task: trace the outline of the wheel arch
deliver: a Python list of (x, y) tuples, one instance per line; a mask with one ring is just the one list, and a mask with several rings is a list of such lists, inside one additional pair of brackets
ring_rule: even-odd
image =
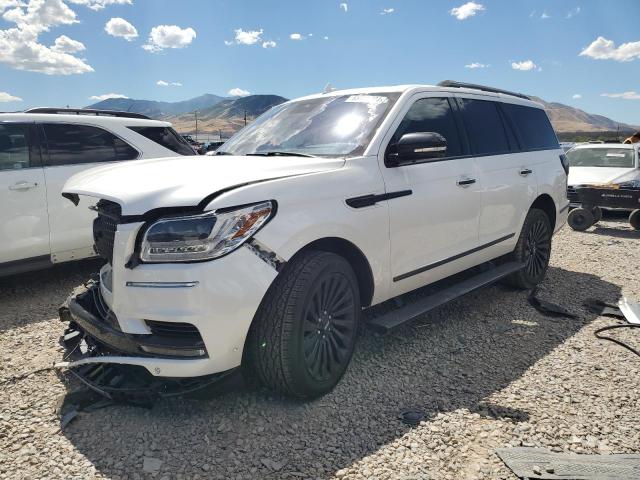
[(362, 251), (356, 245), (349, 241), (339, 237), (325, 237), (312, 241), (297, 251), (288, 262), (294, 261), (297, 256), (304, 252), (311, 250), (318, 250), (333, 253), (345, 258), (352, 267), (358, 281), (362, 307), (367, 307), (371, 305), (374, 292), (374, 280), (372, 268), (368, 260)]
[(540, 195), (536, 199), (532, 204), (530, 208), (531, 209), (535, 208), (543, 211), (547, 216), (550, 222), (552, 229), (555, 229), (557, 212), (556, 214), (556, 206), (554, 201), (550, 195), (544, 193)]

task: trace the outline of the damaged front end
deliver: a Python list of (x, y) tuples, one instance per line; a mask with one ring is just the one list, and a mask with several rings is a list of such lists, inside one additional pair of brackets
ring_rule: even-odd
[(208, 354), (200, 333), (193, 325), (183, 323), (173, 324), (166, 322), (148, 322), (149, 334), (132, 334), (123, 332), (120, 328), (117, 319), (102, 297), (99, 280), (95, 278), (75, 289), (59, 310), (60, 321), (69, 323), (59, 341), (65, 350), (63, 362), (57, 363), (57, 367), (67, 369), (69, 373), (93, 390), (112, 400), (132, 402), (145, 402), (155, 398), (178, 395), (204, 388), (229, 375), (230, 371), (197, 377), (183, 378), (160, 377), (152, 374), (147, 367), (135, 363), (139, 359), (149, 358), (160, 359), (180, 359), (207, 358)]

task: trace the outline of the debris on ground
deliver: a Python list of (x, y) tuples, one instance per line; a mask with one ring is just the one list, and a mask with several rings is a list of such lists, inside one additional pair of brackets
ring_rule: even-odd
[(538, 289), (536, 286), (529, 294), (527, 302), (542, 314), (553, 317), (562, 317), (575, 319), (579, 318), (562, 306), (541, 299), (537, 297)]
[(627, 455), (586, 455), (554, 453), (546, 449), (521, 447), (522, 448), (507, 448), (497, 449), (496, 452), (503, 461), (519, 478), (528, 479), (561, 480), (573, 479), (586, 480), (628, 480), (640, 478), (640, 455), (635, 454)]

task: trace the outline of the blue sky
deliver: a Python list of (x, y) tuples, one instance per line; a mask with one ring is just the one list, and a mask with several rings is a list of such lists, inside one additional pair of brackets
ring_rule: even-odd
[[(226, 95), (234, 88), (253, 93), (274, 93), (290, 98), (321, 91), (327, 82), (338, 88), (413, 83), (435, 83), (446, 78), (486, 84), (535, 95), (640, 126), (640, 1), (552, 0), (454, 0), (141, 0), (22, 0), (23, 7), (20, 0), (0, 0), (0, 101), (0, 111), (47, 105), (84, 106), (94, 102), (90, 97), (116, 93), (132, 98), (176, 101), (207, 93)], [(125, 19), (112, 22), (109, 34), (104, 28), (111, 18)], [(171, 85), (159, 86), (159, 79)], [(8, 101), (15, 96), (23, 101)]]

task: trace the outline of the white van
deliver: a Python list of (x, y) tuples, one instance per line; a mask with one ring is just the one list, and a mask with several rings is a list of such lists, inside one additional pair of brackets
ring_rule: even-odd
[(65, 336), (72, 354), (66, 366), (73, 368), (94, 364), (130, 365), (142, 367), (155, 377), (185, 378), (221, 374), (243, 365), (270, 387), (293, 396), (308, 398), (326, 393), (339, 381), (351, 359), (362, 310), (429, 284), (434, 291), (370, 321), (372, 327), (386, 331), (456, 297), (502, 278), (521, 288), (531, 288), (544, 278), (551, 253), (552, 236), (565, 222), (569, 205), (566, 195), (568, 164), (543, 107), (521, 95), (481, 86), (445, 82), (437, 86), (397, 86), (338, 91), (301, 98), (274, 107), (224, 144), (209, 162), (199, 158), (150, 160), (88, 170), (70, 179), (63, 190), (71, 200), (87, 196), (98, 200), (94, 234), (98, 251), (108, 260), (96, 282), (72, 295), (60, 315), (70, 323)]
[(125, 112), (79, 109), (38, 108), (22, 113), (0, 114), (0, 232), (0, 276), (46, 267), (58, 263), (93, 256), (92, 221), (96, 214), (87, 209), (93, 202), (84, 199), (80, 208), (76, 208), (61, 196), (62, 185), (73, 175), (94, 166), (137, 159), (196, 154), (193, 150), (166, 122), (154, 121), (143, 115)]

